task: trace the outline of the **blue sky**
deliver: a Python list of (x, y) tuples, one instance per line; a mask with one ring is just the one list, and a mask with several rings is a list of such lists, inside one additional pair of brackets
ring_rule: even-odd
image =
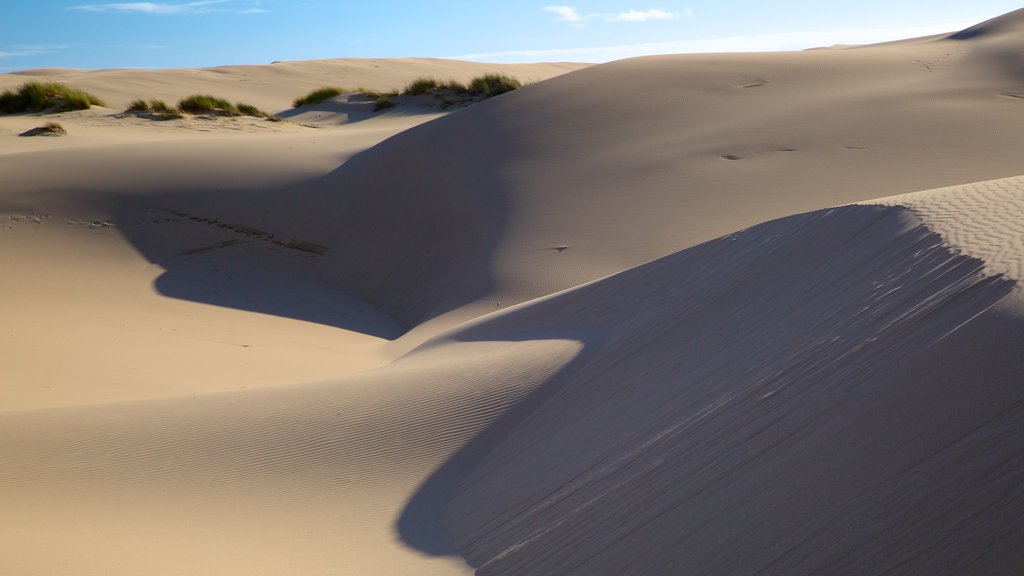
[(954, 30), (1021, 7), (1021, 3), (1001, 0), (946, 1), (842, 0), (743, 1), (701, 0), (543, 0), (536, 2), (451, 1), (447, 2), (397, 1), (171, 0), (164, 2), (107, 2), (87, 0), (0, 0), (0, 72), (43, 67), (109, 68), (114, 67), (164, 68), (267, 63), (272, 61), (340, 57), (447, 57), (499, 62), (544, 61), (602, 61), (653, 53), (799, 49), (830, 44), (874, 42)]

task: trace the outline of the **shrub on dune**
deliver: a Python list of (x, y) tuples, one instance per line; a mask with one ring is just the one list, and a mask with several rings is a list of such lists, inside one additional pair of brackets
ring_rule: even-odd
[(105, 106), (104, 102), (93, 94), (55, 82), (46, 82), (30, 81), (21, 86), (17, 91), (5, 90), (0, 96), (0, 113), (42, 112), (47, 110), (58, 112), (87, 109), (94, 105), (99, 106)]

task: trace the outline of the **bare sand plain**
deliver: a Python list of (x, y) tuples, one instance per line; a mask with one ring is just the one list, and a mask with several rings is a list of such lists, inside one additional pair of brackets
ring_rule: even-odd
[[(878, 45), (785, 53), (670, 55), (596, 64), (491, 65), (435, 60), (336, 60), (197, 70), (46, 70), (0, 75), (0, 89), (50, 78), (98, 94), (111, 107), (56, 114), (0, 116), (0, 483), (2, 572), (28, 575), (229, 574), (1005, 574), (1024, 570), (1024, 301), (1019, 284), (1024, 273), (1024, 10), (956, 33)], [(326, 83), (394, 89), (419, 76), (467, 78), (498, 71), (535, 83), (458, 110), (411, 104), (375, 113), (348, 95), (293, 112), (290, 100)], [(291, 121), (197, 117), (160, 121), (119, 114), (134, 98), (176, 99), (202, 91), (252, 103)], [(60, 138), (18, 136), (50, 119), (69, 132)]]

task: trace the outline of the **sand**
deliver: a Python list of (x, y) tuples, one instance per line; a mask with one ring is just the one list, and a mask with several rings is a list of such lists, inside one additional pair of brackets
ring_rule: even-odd
[(434, 60), (318, 61), (189, 71), (43, 71), (0, 76), (0, 86), (16, 86), (30, 75), (58, 79), (122, 105), (133, 99), (212, 91), (280, 113), (302, 92), (327, 83), (393, 88), (418, 75), (465, 78), (492, 68), (543, 82), (455, 111), (412, 106), (373, 115), (347, 96), (297, 114), (287, 124), (232, 118), (160, 122), (115, 116), (116, 108), (57, 114), (67, 137), (17, 137), (47, 119), (35, 116), (0, 117), (0, 315), (0, 482), (2, 571), (20, 574), (868, 574), (1003, 574), (1024, 569), (1022, 517), (1024, 274), (1024, 115), (1016, 64), (1024, 42), (1024, 10), (957, 33), (874, 46), (770, 54), (666, 55), (595, 65), (494, 66)]

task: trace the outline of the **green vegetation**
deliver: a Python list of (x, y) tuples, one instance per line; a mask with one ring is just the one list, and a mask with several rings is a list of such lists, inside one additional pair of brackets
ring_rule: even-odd
[(395, 90), (386, 93), (360, 86), (349, 90), (338, 86), (327, 86), (319, 88), (293, 101), (293, 107), (315, 104), (343, 94), (362, 94), (374, 100), (374, 111), (390, 108), (397, 104), (391, 99), (398, 96), (416, 96), (427, 95), (440, 99), (442, 108), (476, 99), (485, 99), (514, 90), (522, 86), (518, 80), (505, 74), (489, 74), (472, 79), (468, 86), (456, 80), (441, 80), (431, 77), (420, 77), (407, 84), (402, 91)]
[[(227, 100), (209, 95), (194, 95), (180, 101), (178, 107), (181, 112), (192, 114), (208, 114), (234, 116), (249, 116), (277, 122), (281, 119), (263, 111), (253, 105), (242, 103), (233, 104)], [(150, 108), (155, 111), (169, 110), (180, 115), (178, 110), (170, 109), (161, 101), (151, 101)]]
[(488, 74), (483, 76), (474, 78), (469, 85), (469, 92), (481, 95), (484, 99), (503, 94), (520, 88), (522, 85), (520, 81), (514, 78), (504, 74)]
[(153, 99), (148, 102), (142, 99), (137, 99), (129, 105), (127, 112), (152, 113), (164, 117), (165, 119), (172, 118), (179, 118), (183, 116), (181, 110), (168, 106), (163, 100)]
[(328, 99), (339, 95), (345, 92), (343, 88), (332, 86), (327, 86), (315, 90), (304, 96), (293, 101), (293, 107), (297, 108), (304, 105), (316, 104)]
[(411, 96), (424, 95), (433, 95), (441, 98), (445, 93), (458, 96), (480, 98), (484, 99), (499, 95), (516, 89), (523, 86), (518, 80), (505, 74), (488, 74), (480, 77), (473, 78), (468, 86), (454, 80), (441, 81), (435, 78), (423, 77), (414, 80), (407, 85), (402, 94)]
[(182, 111), (176, 108), (173, 108), (167, 105), (163, 100), (154, 99), (149, 101), (149, 108), (151, 112), (162, 115), (166, 117), (182, 117), (183, 115)]
[(188, 97), (179, 101), (178, 108), (185, 113), (196, 114), (218, 114), (234, 116), (241, 115), (236, 106), (227, 100), (209, 95), (200, 95), (196, 94)]
[(281, 121), (281, 119), (275, 116), (269, 114), (251, 105), (243, 103), (238, 103), (236, 106), (238, 112), (242, 115), (265, 119), (276, 122)]
[(422, 77), (414, 80), (408, 84), (407, 84), (402, 93), (406, 95), (414, 96), (428, 94), (438, 89), (441, 84), (436, 78), (426, 77)]
[(28, 112), (41, 112), (45, 111), (60, 112), (87, 109), (92, 105), (105, 106), (104, 102), (94, 95), (56, 82), (46, 82), (30, 81), (21, 86), (17, 91), (7, 90), (0, 94), (0, 113), (8, 114)]
[(389, 95), (380, 94), (376, 96), (374, 102), (374, 111), (378, 111), (396, 106), (395, 102), (391, 100)]

